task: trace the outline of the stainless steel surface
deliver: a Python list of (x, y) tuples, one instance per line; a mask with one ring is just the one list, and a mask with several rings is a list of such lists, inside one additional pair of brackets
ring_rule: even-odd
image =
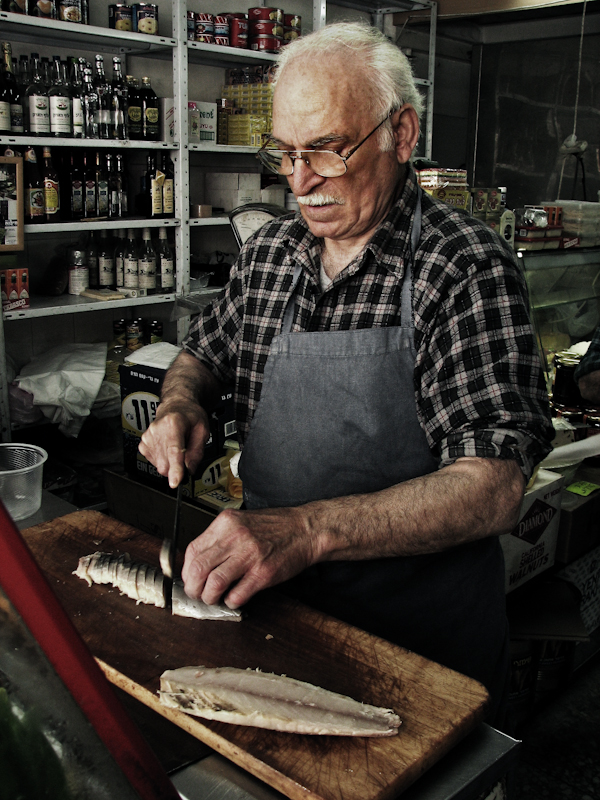
[[(509, 768), (515, 765), (520, 742), (486, 725), (482, 724), (400, 796), (404, 800), (477, 800), (483, 792), (504, 776)], [(285, 800), (285, 796), (250, 775), (218, 754), (214, 754), (171, 775), (171, 779), (184, 800)]]

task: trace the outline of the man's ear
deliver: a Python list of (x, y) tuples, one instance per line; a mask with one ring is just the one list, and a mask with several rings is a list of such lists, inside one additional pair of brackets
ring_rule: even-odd
[(417, 143), (419, 135), (419, 122), (417, 114), (413, 106), (409, 104), (406, 104), (392, 114), (391, 122), (395, 140), (395, 148), (398, 161), (401, 164), (407, 163), (410, 158)]

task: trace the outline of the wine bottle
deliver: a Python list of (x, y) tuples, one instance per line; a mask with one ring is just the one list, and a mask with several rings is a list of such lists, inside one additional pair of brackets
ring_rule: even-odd
[(157, 283), (161, 292), (166, 293), (173, 292), (175, 287), (175, 261), (173, 251), (170, 246), (167, 237), (167, 230), (164, 226), (159, 229), (159, 239), (157, 251)]
[(52, 86), (48, 89), (48, 94), (50, 114), (50, 131), (52, 136), (59, 137), (70, 137), (72, 133), (71, 99), (66, 72), (66, 62), (61, 61), (60, 57), (54, 57)]
[(85, 138), (95, 139), (99, 138), (99, 125), (100, 113), (98, 105), (99, 101), (98, 94), (92, 80), (92, 70), (86, 66), (83, 70), (83, 100), (84, 128)]
[(107, 217), (109, 212), (109, 200), (108, 175), (103, 154), (97, 151), (95, 155), (96, 191), (97, 204), (96, 209), (96, 216), (101, 217)]
[[(9, 132), (19, 134), (24, 133), (22, 108), (20, 103), (19, 92), (16, 78), (13, 72), (12, 50), (10, 42), (2, 42), (2, 52), (4, 64), (4, 76), (5, 92), (9, 105)], [(0, 104), (3, 91), (0, 87)]]
[(134, 229), (128, 229), (127, 234), (127, 240), (124, 253), (124, 288), (133, 289), (139, 288), (139, 277), (138, 272), (139, 268), (138, 259), (138, 250), (135, 231)]
[(175, 217), (174, 170), (174, 165), (168, 153), (162, 153), (162, 171), (164, 174), (164, 180), (162, 188), (162, 195), (163, 217), (168, 218)]
[(34, 224), (44, 222), (45, 218), (44, 186), (37, 160), (36, 152), (33, 147), (28, 147), (25, 152), (24, 157), (25, 212), (25, 222), (28, 224)]
[(79, 220), (84, 218), (85, 214), (85, 188), (81, 166), (80, 165), (73, 154), (70, 155), (69, 187), (71, 216), (71, 220)]
[(95, 163), (90, 153), (86, 151), (84, 154), (84, 176), (85, 196), (84, 213), (86, 218), (95, 218), (97, 215), (97, 191)]
[(73, 58), (71, 64), (70, 88), (72, 101), (72, 135), (76, 138), (84, 138), (85, 134), (84, 101), (83, 103), (83, 81), (82, 68), (80, 62), (85, 59), (77, 59)]
[(104, 139), (108, 139), (110, 135), (110, 125), (111, 93), (110, 86), (104, 72), (104, 61), (103, 56), (99, 54), (95, 56), (95, 71), (93, 84), (98, 96), (98, 130), (99, 138)]
[(139, 286), (140, 289), (146, 289), (149, 295), (156, 293), (156, 275), (157, 259), (156, 252), (152, 243), (150, 229), (144, 227), (142, 237), (142, 243), (140, 248), (138, 260)]
[(27, 94), (29, 110), (29, 130), (31, 135), (38, 136), (48, 136), (50, 133), (50, 119), (48, 94), (43, 81), (42, 71), (40, 66), (39, 55), (36, 53), (32, 53), (32, 75), (31, 82), (27, 89)]
[(120, 196), (119, 201), (121, 218), (124, 218), (128, 216), (129, 208), (129, 186), (127, 174), (124, 167), (123, 155), (117, 152), (116, 157), (116, 171), (117, 171), (120, 190)]
[(31, 80), (28, 57), (26, 54), (22, 54), (19, 59), (19, 71), (18, 75), (19, 101), (22, 107), (22, 112), (24, 133), (29, 133), (29, 99), (27, 95), (27, 88)]
[(114, 139), (126, 139), (127, 100), (128, 89), (122, 74), (121, 63), (121, 59), (116, 56), (113, 59), (113, 75), (111, 83), (111, 108), (110, 137)]
[(56, 222), (60, 220), (60, 189), (59, 176), (53, 165), (51, 151), (50, 147), (43, 147), (43, 153), (44, 163), (42, 173), (43, 177), (45, 216), (47, 222)]
[(99, 287), (98, 249), (93, 232), (91, 232), (88, 244), (86, 251), (86, 258), (88, 267), (89, 281), (89, 287), (93, 289), (98, 289)]
[(142, 86), (139, 93), (141, 101), (142, 115), (142, 139), (152, 141), (158, 141), (160, 137), (159, 103), (158, 98), (151, 85), (150, 78), (145, 75), (142, 79)]
[(100, 288), (114, 289), (116, 285), (114, 254), (114, 246), (109, 239), (107, 230), (101, 230), (100, 235), (100, 241), (98, 247), (98, 262), (99, 282)]
[(138, 81), (131, 75), (126, 76), (128, 91), (127, 135), (129, 139), (139, 140), (143, 138), (142, 113), (142, 108), (139, 90)]
[(157, 219), (163, 217), (163, 195), (164, 173), (156, 167), (155, 154), (149, 153), (147, 157), (147, 166), (145, 180), (146, 199), (144, 204), (146, 209), (147, 216), (152, 219)]
[(124, 280), (125, 270), (124, 266), (126, 246), (125, 232), (122, 228), (116, 232), (117, 243), (116, 243), (114, 253), (115, 275), (115, 285), (117, 289), (124, 288)]

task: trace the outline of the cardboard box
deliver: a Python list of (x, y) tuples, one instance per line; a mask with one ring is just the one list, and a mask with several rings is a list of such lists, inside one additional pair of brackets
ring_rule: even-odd
[[(584, 465), (578, 469), (573, 481), (562, 489), (560, 519), (556, 555), (556, 561), (566, 565), (582, 556), (600, 543), (600, 469)], [(574, 490), (581, 492), (576, 494)]]
[(562, 475), (546, 470), (540, 469), (532, 488), (527, 491), (523, 500), (519, 521), (513, 531), (500, 537), (500, 541), (504, 554), (506, 570), (505, 587), (507, 593), (512, 591), (535, 576), (550, 568), (554, 564), (556, 551), (560, 513), (561, 492), (564, 479)]
[(222, 208), (226, 213), (238, 206), (239, 192), (256, 196), (260, 199), (260, 183), (261, 177), (259, 173), (205, 173), (205, 202), (215, 208)]
[(471, 197), (468, 189), (457, 189), (442, 187), (444, 188), (429, 189), (425, 189), (430, 196), (444, 202), (452, 207), (467, 210), (469, 207)]
[(3, 311), (12, 311), (25, 309), (29, 308), (30, 303), (29, 290), (29, 270), (26, 268), (16, 268), (0, 270), (1, 291), (2, 307)]
[[(140, 454), (138, 448), (141, 436), (155, 418), (160, 399), (160, 392), (166, 369), (138, 364), (134, 365), (120, 365), (121, 402), (124, 455), (124, 467), (129, 476), (167, 494), (173, 494), (174, 490), (170, 489), (167, 478), (159, 474), (155, 467)], [(220, 406), (210, 414), (211, 436), (205, 448), (204, 458), (197, 470), (198, 480), (202, 478), (211, 465), (225, 454), (225, 440), (235, 435), (236, 425), (232, 391), (227, 391), (222, 394)], [(197, 493), (195, 488), (190, 486), (187, 494), (192, 497)], [(213, 487), (216, 483), (211, 486), (204, 483), (206, 490)]]
[(209, 142), (216, 143), (217, 131), (217, 107), (216, 103), (189, 100), (188, 105), (188, 138), (190, 143)]
[(160, 140), (167, 142), (174, 142), (175, 132), (175, 107), (173, 98), (163, 98), (159, 98), (160, 116)]
[(556, 577), (566, 581), (576, 588), (580, 595), (579, 610), (584, 625), (589, 635), (600, 627), (600, 547), (597, 547), (556, 574)]

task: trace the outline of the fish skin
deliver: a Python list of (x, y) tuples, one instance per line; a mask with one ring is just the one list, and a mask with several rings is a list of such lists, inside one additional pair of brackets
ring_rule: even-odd
[(184, 667), (162, 673), (159, 695), (161, 704), (203, 718), (236, 724), (302, 734), (374, 737), (395, 736), (402, 721), (394, 711), (362, 703), (347, 697), (296, 679), (256, 670), (225, 667), (212, 668), (196, 667)]
[[(133, 561), (127, 552), (118, 556), (98, 551), (93, 554), (81, 557), (73, 574), (87, 582), (90, 587), (93, 583), (104, 584), (111, 584), (121, 592), (139, 603), (153, 604), (157, 607), (164, 608), (164, 598), (162, 588), (164, 576), (160, 570), (143, 562)], [(239, 609), (230, 609), (223, 604), (208, 605), (199, 600), (194, 600), (186, 595), (181, 581), (174, 581), (172, 614), (189, 618), (228, 621), (241, 621), (243, 615)]]

